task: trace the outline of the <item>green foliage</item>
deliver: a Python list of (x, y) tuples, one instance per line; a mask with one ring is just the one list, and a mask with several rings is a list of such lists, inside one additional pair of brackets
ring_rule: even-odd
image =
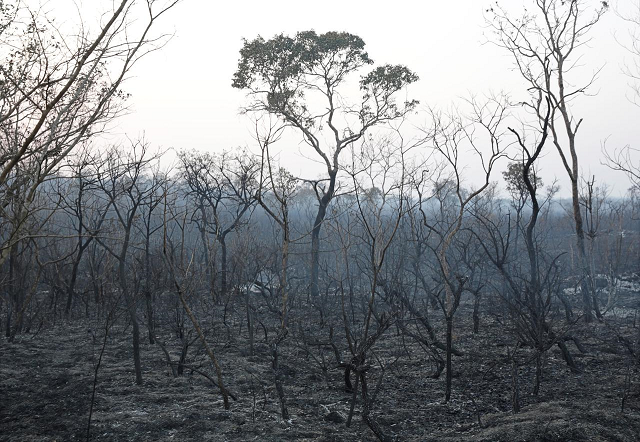
[(363, 77), (360, 83), (362, 91), (383, 91), (388, 94), (392, 93), (402, 88), (406, 85), (418, 81), (418, 76), (406, 67), (401, 65), (389, 65), (388, 64), (379, 67)]
[[(308, 111), (305, 94), (312, 91), (322, 93), (329, 101), (328, 112), (337, 111), (338, 106), (334, 101), (338, 88), (351, 73), (373, 63), (365, 50), (365, 43), (360, 37), (346, 32), (328, 32), (320, 35), (314, 31), (304, 31), (292, 37), (281, 34), (267, 40), (259, 36), (251, 41), (244, 41), (237, 70), (233, 78), (232, 86), (255, 95), (258, 100), (251, 109), (265, 111), (279, 115), (300, 128), (311, 128), (320, 122)], [(405, 66), (383, 65), (361, 77), (360, 88), (363, 94), (363, 103), (361, 109), (355, 113), (364, 127), (401, 116), (416, 105), (416, 101), (408, 102), (401, 108), (394, 102), (392, 95), (407, 85), (418, 80), (418, 76)]]
[(252, 41), (244, 40), (244, 47), (240, 50), (241, 59), (238, 66), (238, 70), (234, 75), (232, 87), (242, 89), (253, 88), (257, 83), (264, 82), (269, 91), (288, 89), (287, 83), (299, 77), (302, 68), (301, 59), (302, 52), (300, 44), (290, 37), (281, 34), (267, 41), (260, 36)]
[[(522, 199), (526, 200), (528, 196), (528, 193), (523, 176), (524, 172), (523, 165), (518, 162), (512, 162), (507, 165), (507, 170), (502, 172), (503, 178), (506, 183), (506, 189), (514, 199)], [(538, 176), (532, 167), (529, 171), (529, 179), (535, 190), (539, 189), (543, 187), (542, 179)]]
[[(405, 103), (404, 109), (400, 110), (397, 105), (391, 98), (392, 95), (403, 88), (407, 85), (418, 81), (418, 76), (405, 66), (401, 65), (386, 65), (378, 67), (361, 79), (360, 86), (363, 93), (363, 101), (366, 102), (373, 99), (375, 103), (384, 103), (387, 105), (383, 113), (385, 118), (395, 118), (400, 117), (402, 113), (412, 109), (419, 103), (416, 99)], [(374, 111), (379, 113), (380, 109), (372, 109), (370, 105), (364, 105), (361, 120), (365, 121), (375, 117)]]
[(304, 75), (317, 75), (324, 74), (331, 83), (340, 82), (346, 74), (373, 62), (364, 50), (364, 42), (360, 37), (347, 33), (330, 32), (319, 35), (312, 31), (297, 33), (294, 38), (280, 34), (266, 41), (260, 36), (251, 41), (244, 40), (244, 45), (240, 52), (241, 58), (232, 85), (236, 89), (265, 90), (274, 94), (296, 90), (296, 83)]

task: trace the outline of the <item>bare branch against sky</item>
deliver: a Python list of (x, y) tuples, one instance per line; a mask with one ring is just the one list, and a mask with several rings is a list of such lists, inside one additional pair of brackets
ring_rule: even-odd
[[(216, 152), (239, 146), (252, 148), (252, 122), (239, 111), (248, 101), (244, 92), (231, 88), (231, 79), (236, 68), (243, 39), (251, 40), (260, 35), (266, 39), (281, 33), (292, 35), (299, 31), (313, 29), (318, 32), (345, 31), (362, 37), (371, 58), (377, 63), (405, 64), (418, 74), (420, 81), (410, 87), (406, 96), (419, 100), (423, 109), (429, 106), (448, 108), (468, 95), (507, 92), (515, 104), (526, 99), (527, 91), (508, 54), (491, 43), (491, 31), (486, 25), (486, 10), (492, 6), (492, 1), (462, 0), (454, 2), (420, 2), (401, 0), (394, 3), (327, 0), (322, 6), (302, 5), (291, 0), (268, 2), (250, 0), (242, 2), (189, 1), (182, 4), (162, 25), (162, 31), (175, 34), (169, 45), (140, 64), (125, 90), (132, 95), (130, 102), (132, 113), (121, 120), (114, 135), (145, 133), (152, 142), (168, 147)], [(585, 78), (599, 72), (590, 92), (596, 96), (576, 99), (585, 123), (580, 138), (583, 172), (613, 184), (616, 193), (623, 193), (629, 185), (626, 178), (601, 165), (601, 147), (603, 142), (612, 147), (640, 146), (640, 137), (634, 123), (640, 114), (640, 109), (630, 102), (631, 79), (624, 74), (624, 66), (635, 61), (619, 42), (627, 38), (632, 23), (622, 20), (618, 14), (608, 12), (593, 30), (591, 39), (575, 57), (576, 69)], [(281, 144), (281, 162), (295, 174), (317, 170), (304, 178), (316, 178), (322, 171), (322, 165), (308, 156), (302, 140), (294, 137)], [(542, 161), (541, 175), (560, 178), (561, 196), (569, 189), (556, 155), (548, 151)], [(58, 14), (63, 21), (73, 21), (75, 6), (73, 0), (49, 0), (43, 5)], [(501, 2), (510, 11), (521, 11), (524, 2), (520, 0)], [(621, 12), (632, 8), (633, 0), (621, 0), (615, 5)], [(425, 126), (424, 115), (418, 113), (410, 122), (416, 127)], [(589, 1), (594, 10), (601, 2)], [(94, 2), (79, 2), (85, 8)]]

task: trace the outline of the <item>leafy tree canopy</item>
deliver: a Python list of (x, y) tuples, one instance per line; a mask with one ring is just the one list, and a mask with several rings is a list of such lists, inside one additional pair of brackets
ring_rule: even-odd
[[(241, 50), (238, 68), (233, 78), (232, 87), (246, 90), (259, 97), (251, 109), (277, 114), (296, 126), (307, 129), (316, 125), (318, 117), (327, 116), (331, 119), (340, 106), (338, 102), (337, 88), (344, 82), (348, 75), (373, 62), (365, 50), (365, 43), (360, 37), (346, 32), (330, 32), (319, 34), (312, 30), (298, 33), (293, 37), (281, 34), (267, 40), (259, 36), (251, 41), (245, 40)], [(383, 121), (400, 117), (416, 105), (417, 101), (406, 102), (402, 107), (393, 102), (393, 93), (418, 80), (418, 76), (403, 65), (383, 65), (363, 76), (359, 84), (363, 100), (362, 106), (356, 110), (344, 105), (342, 111), (358, 117), (363, 127), (369, 127)], [(304, 94), (312, 91), (322, 93), (329, 101), (326, 114), (319, 115), (309, 112)]]

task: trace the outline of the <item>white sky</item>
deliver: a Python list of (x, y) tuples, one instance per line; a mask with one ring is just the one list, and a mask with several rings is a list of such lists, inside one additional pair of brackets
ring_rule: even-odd
[[(130, 102), (133, 113), (122, 118), (115, 131), (132, 136), (145, 132), (147, 139), (158, 146), (215, 151), (240, 146), (252, 147), (251, 129), (248, 117), (239, 114), (239, 110), (247, 101), (244, 92), (231, 88), (231, 79), (236, 69), (243, 38), (252, 39), (259, 35), (268, 38), (278, 33), (293, 34), (298, 31), (313, 29), (320, 33), (328, 31), (346, 31), (363, 37), (370, 57), (377, 63), (403, 63), (420, 75), (420, 82), (410, 89), (410, 97), (421, 101), (421, 105), (448, 107), (453, 101), (470, 94), (504, 90), (520, 101), (526, 99), (526, 93), (518, 74), (512, 70), (512, 61), (507, 52), (485, 42), (490, 31), (485, 28), (483, 12), (492, 2), (488, 0), (422, 1), (397, 0), (393, 1), (325, 0), (317, 2), (250, 0), (234, 1), (185, 0), (159, 23), (158, 30), (175, 32), (175, 36), (163, 50), (149, 56), (138, 65), (124, 88), (132, 97)], [(613, 37), (615, 31), (624, 39), (625, 24), (610, 10), (596, 27), (590, 47), (585, 49), (583, 72), (588, 75), (601, 66), (605, 66), (592, 92), (597, 95), (576, 101), (575, 116), (585, 118), (577, 141), (583, 174), (595, 174), (597, 179), (613, 184), (618, 195), (629, 186), (624, 176), (601, 165), (601, 143), (608, 138), (607, 145), (613, 148), (630, 144), (640, 148), (640, 135), (637, 125), (640, 109), (631, 104), (627, 98), (631, 93), (627, 79), (621, 72), (626, 54)], [(283, 164), (295, 174), (309, 176), (310, 166), (298, 151), (308, 152), (306, 146), (292, 144), (281, 157)], [(547, 184), (557, 175), (566, 196), (568, 183), (556, 152), (548, 148), (541, 175)], [(57, 11), (72, 0), (48, 0), (47, 5)], [(502, 4), (517, 9), (526, 0), (504, 0)], [(620, 0), (621, 7), (632, 0)], [(106, 8), (112, 2), (104, 1)]]

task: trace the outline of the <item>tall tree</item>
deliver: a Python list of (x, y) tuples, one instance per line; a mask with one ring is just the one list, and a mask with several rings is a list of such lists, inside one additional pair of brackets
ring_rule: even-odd
[(245, 40), (237, 70), (233, 79), (232, 87), (248, 91), (252, 100), (246, 111), (272, 114), (280, 118), (284, 125), (293, 128), (301, 135), (304, 142), (313, 149), (326, 169), (326, 177), (312, 182), (318, 204), (311, 237), (311, 274), (310, 291), (312, 296), (318, 296), (320, 232), (330, 203), (336, 194), (341, 152), (346, 148), (364, 137), (368, 130), (374, 126), (401, 118), (416, 106), (417, 100), (397, 104), (395, 98), (396, 93), (418, 79), (417, 75), (403, 65), (385, 65), (377, 67), (360, 78), (359, 84), (361, 99), (357, 104), (349, 104), (344, 93), (351, 75), (374, 63), (366, 52), (364, 41), (358, 36), (344, 32), (328, 32), (320, 35), (313, 31), (305, 31), (291, 37), (280, 34), (267, 41), (260, 37), (250, 41)]
[[(504, 9), (497, 5), (489, 9), (490, 14), (489, 23), (495, 32), (495, 43), (510, 52), (519, 71), (528, 84), (528, 90), (533, 97), (544, 96), (551, 107), (550, 140), (557, 150), (571, 183), (572, 205), (576, 235), (578, 259), (582, 275), (581, 285), (585, 321), (590, 322), (592, 318), (592, 297), (594, 293), (585, 243), (585, 235), (580, 205), (579, 184), (580, 175), (577, 138), (583, 119), (576, 117), (572, 104), (574, 98), (586, 93), (597, 77), (597, 71), (583, 83), (576, 86), (570, 75), (575, 68), (580, 49), (589, 41), (589, 34), (608, 8), (607, 2), (601, 1), (598, 8), (590, 8), (584, 0), (532, 0), (533, 5), (532, 12), (526, 9), (522, 16), (515, 18)], [(546, 113), (542, 107), (530, 106), (539, 121), (544, 121)]]

